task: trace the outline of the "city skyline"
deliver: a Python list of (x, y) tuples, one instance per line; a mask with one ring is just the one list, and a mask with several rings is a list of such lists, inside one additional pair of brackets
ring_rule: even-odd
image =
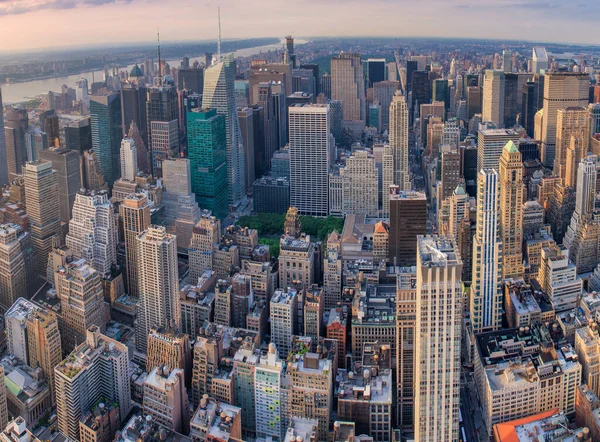
[[(190, 0), (178, 1), (177, 8), (152, 0), (33, 0), (11, 1), (3, 0), (0, 4), (0, 38), (3, 42), (2, 51), (29, 50), (63, 46), (94, 44), (100, 41), (106, 44), (129, 42), (152, 42), (158, 26), (166, 42), (212, 39), (218, 35), (217, 6), (221, 7), (222, 33), (225, 38), (267, 37), (292, 33), (298, 36), (340, 37), (345, 36), (386, 37), (429, 37), (503, 39), (592, 44), (596, 42), (593, 23), (594, 12), (600, 13), (600, 4), (587, 0), (574, 5), (554, 0), (487, 0), (483, 2), (464, 0), (456, 4), (436, 0), (415, 4), (378, 0), (370, 2), (366, 20), (359, 0), (351, 0), (358, 7), (348, 7), (348, 2), (304, 0), (305, 7), (296, 8), (292, 15), (286, 2), (263, 1), (241, 2), (236, 0), (221, 4), (211, 1), (201, 6)], [(570, 28), (568, 36), (555, 33), (554, 29), (568, 19), (590, 24)], [(40, 24), (54, 21), (58, 16), (63, 22), (71, 22), (71, 26), (52, 29), (52, 38), (48, 39), (48, 28)], [(516, 15), (515, 10), (537, 14), (538, 20), (529, 21)], [(135, 23), (120, 27), (118, 21), (132, 16), (136, 17)], [(428, 19), (420, 22), (413, 18), (427, 15)], [(468, 28), (456, 25), (469, 22)], [(263, 14), (265, 8), (269, 8), (270, 14)], [(335, 21), (328, 19), (333, 15), (337, 17)], [(487, 20), (491, 13), (495, 20)], [(20, 39), (12, 38), (18, 32)]]

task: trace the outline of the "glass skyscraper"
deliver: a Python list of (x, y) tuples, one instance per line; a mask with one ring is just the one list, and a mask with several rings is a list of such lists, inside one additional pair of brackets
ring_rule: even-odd
[(119, 155), (120, 157), (120, 146), (122, 138), (120, 93), (113, 93), (108, 95), (104, 95), (92, 96), (90, 100), (91, 127), (92, 137), (92, 146), (94, 151), (98, 157), (100, 163), (100, 167), (105, 180), (111, 186), (120, 176)]
[(203, 110), (196, 109), (187, 113), (188, 156), (190, 161), (192, 192), (196, 195), (196, 199), (201, 209), (209, 209), (215, 217), (222, 219), (228, 215), (228, 190), (226, 121), (225, 116), (217, 114), (216, 109)]

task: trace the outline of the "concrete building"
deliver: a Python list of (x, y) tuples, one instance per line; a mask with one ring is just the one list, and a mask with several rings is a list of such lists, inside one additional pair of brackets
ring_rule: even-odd
[(146, 372), (151, 372), (154, 368), (162, 365), (172, 369), (177, 368), (182, 370), (186, 373), (191, 374), (192, 359), (189, 335), (175, 331), (175, 330), (163, 327), (152, 327), (148, 336), (148, 348), (146, 360)]
[(311, 286), (314, 282), (314, 271), (315, 249), (314, 244), (310, 241), (310, 237), (304, 235), (297, 237), (286, 235), (282, 235), (280, 242), (279, 269), (279, 285), (284, 289), (292, 285), (294, 281), (301, 281), (305, 287)]
[(581, 295), (583, 284), (582, 280), (577, 276), (577, 269), (574, 264), (570, 261), (566, 251), (555, 245), (547, 248), (542, 248), (539, 275), (540, 284), (551, 300), (557, 313), (567, 310), (571, 310), (577, 306), (577, 300)]
[(286, 430), (282, 425), (282, 408), (283, 408), (281, 392), (283, 388), (282, 384), (283, 362), (279, 357), (275, 344), (271, 343), (268, 351), (266, 355), (262, 355), (255, 369), (255, 391), (256, 409), (255, 408), (256, 436), (265, 438), (270, 437), (275, 441), (279, 441), (283, 440), (283, 435)]
[(122, 218), (125, 243), (127, 284), (127, 293), (137, 298), (139, 294), (138, 270), (137, 265), (138, 256), (137, 243), (137, 236), (149, 227), (151, 214), (150, 209), (150, 205), (145, 195), (140, 193), (134, 193), (125, 198), (119, 206), (120, 217)]
[(390, 133), (389, 138), (394, 160), (394, 169), (393, 182), (400, 187), (400, 190), (408, 191), (412, 189), (411, 182), (408, 158), (409, 158), (408, 151), (408, 122), (409, 118), (408, 113), (408, 107), (404, 95), (397, 93), (394, 96), (390, 105)]
[(210, 397), (204, 397), (200, 405), (193, 415), (190, 422), (190, 436), (193, 442), (221, 441), (238, 442), (242, 442), (242, 430), (241, 419), (244, 414), (240, 408), (214, 399)]
[(178, 368), (173, 368), (163, 365), (159, 365), (150, 371), (144, 383), (144, 392), (143, 413), (152, 417), (152, 419), (168, 429), (181, 433), (188, 433), (190, 420), (189, 403), (187, 392), (185, 388), (184, 371)]
[(100, 402), (87, 411), (81, 419), (79, 423), (80, 433), (80, 440), (87, 442), (112, 442), (116, 433), (120, 426), (119, 411), (118, 405), (114, 404), (107, 404)]
[(554, 166), (553, 171), (562, 179), (565, 186), (574, 187), (577, 181), (577, 169), (580, 161), (588, 154), (590, 145), (590, 115), (588, 109), (583, 107), (568, 107), (567, 109), (557, 109), (556, 126), (556, 140)]
[[(452, 237), (422, 236), (418, 238), (417, 248), (418, 254), (417, 258), (414, 386), (426, 386), (415, 390), (414, 407), (414, 426), (415, 440), (424, 441), (443, 441), (458, 440), (459, 428), (458, 424), (460, 363), (460, 344), (462, 313), (462, 295), (461, 284), (462, 262), (457, 252), (457, 247)], [(443, 398), (443, 404), (439, 404), (439, 398)]]
[(271, 341), (277, 348), (281, 350), (281, 354), (287, 356), (291, 348), (291, 337), (296, 334), (297, 329), (298, 301), (298, 294), (296, 289), (288, 288), (285, 290), (276, 290), (271, 300), (270, 305), (271, 337)]
[(497, 70), (486, 70), (484, 75), (483, 92), (482, 120), (486, 122), (491, 122), (500, 128), (504, 126), (504, 110), (505, 80), (504, 72)]
[(167, 233), (165, 228), (161, 226), (151, 226), (137, 237), (137, 251), (139, 299), (136, 327), (136, 349), (145, 355), (147, 348), (147, 337), (152, 327), (181, 326), (181, 316), (177, 267), (176, 236)]
[(194, 227), (188, 252), (189, 258), (190, 278), (194, 284), (202, 274), (207, 270), (211, 270), (213, 266), (213, 247), (220, 242), (221, 232), (221, 226), (220, 221), (215, 217), (210, 215), (210, 212), (203, 212), (199, 221)]
[(22, 230), (21, 227), (15, 224), (0, 224), (0, 263), (2, 270), (0, 273), (0, 311), (5, 312), (13, 305), (18, 298), (29, 298), (30, 294), (28, 290), (29, 281), (36, 276), (33, 269), (34, 264), (27, 253), (27, 248), (31, 245), (29, 233)]
[(510, 141), (518, 145), (520, 137), (519, 133), (512, 129), (501, 129), (480, 127), (477, 133), (477, 171), (483, 169), (499, 169), (499, 162), (504, 146)]
[(121, 178), (130, 181), (134, 181), (136, 176), (139, 171), (138, 166), (138, 155), (135, 142), (132, 138), (125, 138), (121, 141), (120, 158), (120, 162)]
[(332, 57), (331, 64), (331, 98), (334, 100), (341, 100), (343, 104), (343, 121), (362, 122), (363, 127), (366, 120), (365, 115), (366, 111), (365, 102), (365, 84), (362, 64), (360, 58), (360, 54), (350, 53), (342, 53), (338, 56)]
[(364, 214), (368, 216), (376, 216), (378, 212), (378, 200), (372, 196), (378, 192), (378, 174), (375, 162), (375, 157), (365, 150), (359, 150), (353, 152), (346, 160), (346, 165), (343, 169), (343, 175), (344, 183), (342, 191), (343, 195), (342, 200), (342, 209), (344, 214), (350, 213), (355, 214)]
[(86, 340), (55, 368), (57, 413), (59, 431), (72, 439), (80, 440), (79, 422), (89, 408), (102, 398), (117, 403), (119, 407), (121, 421), (127, 416), (131, 408), (131, 402), (128, 349), (125, 345), (102, 334), (97, 326), (92, 326), (87, 331)]

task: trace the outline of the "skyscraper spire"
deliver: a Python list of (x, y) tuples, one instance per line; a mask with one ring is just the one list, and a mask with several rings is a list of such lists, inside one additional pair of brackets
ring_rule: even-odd
[(158, 53), (158, 69), (159, 85), (162, 85), (161, 64), (161, 58), (160, 45), (160, 41), (159, 28), (157, 28), (157, 33)]
[(217, 52), (217, 61), (220, 61), (221, 59), (221, 31), (220, 12), (220, 7), (218, 7), (218, 33)]

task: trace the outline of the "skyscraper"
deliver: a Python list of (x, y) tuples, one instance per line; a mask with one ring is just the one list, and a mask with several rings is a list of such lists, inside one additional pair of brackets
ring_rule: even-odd
[(150, 226), (150, 207), (147, 198), (144, 194), (139, 193), (130, 195), (119, 205), (120, 215), (122, 220), (125, 240), (126, 265), (127, 277), (127, 293), (136, 299), (139, 295), (138, 272), (138, 261), (137, 236), (144, 231)]
[[(0, 185), (5, 185), (9, 183), (9, 176), (7, 158), (6, 142), (4, 124), (4, 117), (3, 112), (0, 112), (0, 131)], [(0, 88), (0, 110), (3, 110), (2, 96), (2, 92)]]
[(544, 82), (542, 123), (540, 137), (542, 142), (541, 149), (542, 161), (546, 167), (551, 167), (554, 165), (556, 145), (558, 110), (573, 107), (586, 107), (589, 103), (589, 75), (585, 73), (553, 72), (546, 74)]
[(148, 142), (147, 111), (146, 107), (147, 89), (143, 81), (143, 76), (137, 76), (141, 73), (139, 67), (134, 66), (127, 82), (122, 83), (121, 92), (121, 109), (123, 137), (130, 136), (129, 129), (132, 123), (138, 127), (146, 146)]
[(187, 433), (189, 426), (189, 401), (184, 380), (184, 371), (180, 369), (169, 367), (165, 365), (160, 365), (152, 369), (144, 382), (144, 396), (143, 407), (144, 413), (163, 426), (178, 433)]
[(283, 430), (281, 420), (282, 420), (283, 408), (281, 401), (283, 362), (280, 358), (275, 344), (271, 343), (267, 354), (260, 357), (259, 361), (255, 368), (255, 396), (256, 406), (255, 410), (256, 434), (259, 437), (271, 437), (275, 440), (281, 440)]
[(161, 226), (151, 226), (137, 237), (137, 270), (139, 293), (138, 315), (136, 325), (136, 349), (145, 355), (147, 344), (147, 337), (151, 327), (180, 326), (180, 308), (177, 266), (177, 251), (176, 236), (167, 233), (165, 228)]
[(396, 93), (393, 98), (390, 107), (390, 145), (392, 149), (394, 157), (394, 183), (400, 187), (400, 190), (411, 190), (410, 173), (409, 167), (408, 142), (409, 135), (408, 130), (408, 108), (405, 98), (402, 94)]
[(215, 109), (205, 110), (197, 109), (187, 114), (188, 124), (187, 132), (188, 142), (188, 155), (190, 162), (192, 190), (200, 207), (209, 210), (220, 219), (226, 218), (228, 211), (228, 188), (226, 124), (225, 116), (217, 113)]
[(329, 167), (331, 163), (332, 137), (330, 133), (330, 110), (328, 105), (314, 104), (310, 105), (298, 105), (289, 108), (290, 156), (290, 204), (298, 209), (299, 213), (306, 215), (319, 216), (326, 216), (328, 212), (328, 177)]
[(118, 404), (120, 421), (123, 421), (131, 409), (130, 377), (128, 361), (128, 350), (125, 345), (102, 334), (98, 326), (90, 326), (83, 342), (72, 353), (55, 368), (58, 427), (60, 432), (75, 440), (79, 440), (79, 421), (92, 405), (102, 399)]
[(477, 206), (477, 217), (476, 232), (473, 242), (473, 281), (470, 291), (471, 295), (470, 306), (471, 326), (474, 334), (479, 332), (497, 330), (501, 325), (503, 303), (501, 281), (501, 266), (503, 253), (500, 232), (500, 215), (499, 176), (495, 169), (481, 169), (478, 175)]
[(462, 310), (462, 286), (461, 282), (462, 262), (453, 237), (420, 236), (417, 243), (417, 261), (414, 382), (415, 390), (414, 406), (415, 430), (415, 441), (430, 442), (455, 441), (459, 440), (459, 421), (458, 417), (460, 392), (460, 353)]
[(506, 73), (511, 73), (513, 69), (512, 54), (513, 53), (509, 50), (503, 50), (502, 57), (503, 62), (502, 65), (503, 71)]
[(132, 138), (125, 138), (121, 141), (120, 158), (120, 162), (121, 178), (130, 181), (134, 181), (138, 171), (138, 155), (135, 142)]
[(562, 179), (565, 186), (572, 187), (576, 186), (577, 176), (577, 168), (581, 159), (589, 152), (590, 132), (590, 115), (587, 108), (579, 107), (569, 107), (565, 109), (558, 109), (557, 113), (556, 128), (556, 143), (554, 165), (554, 172)]
[(29, 274), (26, 266), (24, 241), (29, 241), (29, 233), (22, 230), (20, 226), (13, 224), (0, 224), (0, 269), (0, 312), (6, 312), (15, 302), (19, 297), (28, 298), (27, 285), (29, 278), (33, 278), (37, 275)]
[(91, 130), (92, 134), (92, 146), (99, 159), (101, 169), (105, 179), (110, 185), (119, 178), (120, 171), (119, 164), (119, 152), (122, 135), (121, 101), (120, 93), (117, 92), (106, 95), (91, 95), (90, 100)]
[(235, 65), (232, 55), (228, 55), (223, 60), (219, 60), (205, 70), (202, 109), (216, 109), (217, 113), (225, 117), (226, 140), (227, 146), (228, 198), (231, 206), (238, 206), (244, 197), (246, 184), (245, 177), (244, 151), (235, 101), (234, 79), (235, 75)]
[(72, 214), (72, 209), (77, 191), (82, 187), (80, 171), (80, 156), (78, 152), (69, 149), (61, 148), (51, 148), (40, 152), (40, 157), (42, 160), (51, 161), (53, 169), (57, 172), (57, 179), (61, 222), (64, 224), (69, 224)]
[(52, 162), (26, 163), (23, 174), (25, 190), (25, 199), (33, 247), (36, 253), (37, 265), (36, 275), (45, 275), (48, 261), (48, 254), (52, 248), (54, 236), (60, 237), (61, 231), (57, 173), (52, 168)]
[(147, 89), (146, 100), (146, 112), (148, 136), (148, 144), (151, 155), (151, 169), (156, 177), (161, 174), (160, 165), (160, 160), (170, 155), (177, 155), (179, 148), (178, 97), (176, 88), (174, 84), (159, 77), (158, 83), (154, 86)]
[(545, 48), (538, 46), (534, 46), (532, 50), (532, 72), (535, 74), (539, 73), (548, 69), (549, 63), (548, 55)]
[(400, 266), (410, 266), (415, 265), (416, 259), (416, 249), (417, 239), (419, 235), (425, 235), (427, 232), (426, 226), (427, 220), (427, 199), (424, 193), (413, 191), (403, 191), (399, 190), (398, 186), (391, 186), (389, 190), (390, 194), (390, 220), (389, 243), (389, 263)]
[(193, 230), (188, 252), (189, 256), (189, 269), (191, 282), (195, 283), (204, 271), (212, 269), (212, 265), (213, 247), (220, 242), (221, 234), (221, 224), (219, 219), (211, 215), (209, 211), (201, 214), (201, 218), (195, 226)]
[(523, 166), (521, 160), (521, 154), (514, 142), (510, 141), (504, 147), (500, 160), (499, 176), (500, 180), (500, 226), (502, 245), (502, 278), (518, 278), (523, 276), (523, 212), (522, 208), (525, 200), (525, 186), (523, 182)]
[(482, 120), (485, 122), (492, 122), (499, 128), (504, 127), (504, 111), (505, 79), (504, 72), (497, 70), (486, 70), (484, 78), (482, 114)]
[(360, 58), (360, 54), (348, 52), (349, 53), (340, 53), (339, 56), (333, 57), (331, 61), (332, 94), (331, 98), (334, 100), (341, 100), (343, 103), (343, 120), (346, 122), (361, 122), (363, 127), (366, 119), (364, 75), (362, 64)]
[(498, 170), (499, 166), (499, 160), (502, 153), (503, 149), (507, 142), (512, 141), (519, 144), (520, 134), (512, 129), (491, 129), (482, 127), (477, 133), (477, 171), (484, 169), (494, 169)]

